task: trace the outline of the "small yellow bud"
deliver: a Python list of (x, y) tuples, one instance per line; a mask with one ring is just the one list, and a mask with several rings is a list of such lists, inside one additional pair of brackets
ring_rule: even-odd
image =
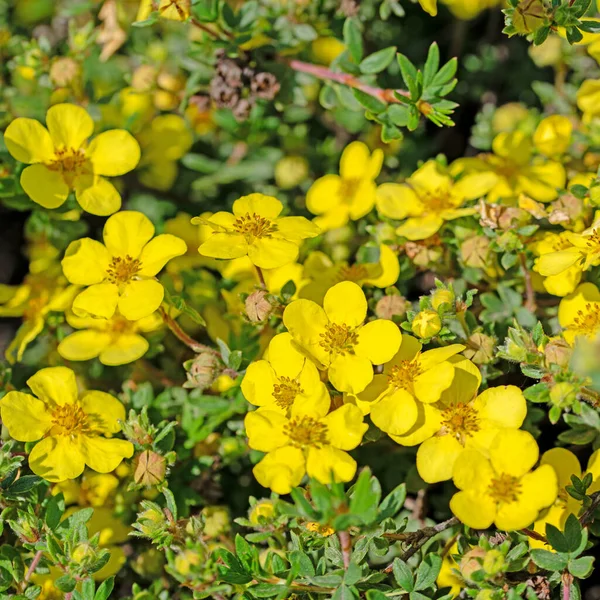
[(534, 134), (533, 140), (535, 145), (539, 152), (549, 157), (565, 153), (569, 147), (573, 128), (572, 122), (567, 117), (559, 115), (552, 115), (542, 120), (539, 124)]
[(418, 313), (412, 322), (412, 330), (415, 335), (420, 338), (429, 338), (438, 334), (441, 329), (442, 325), (441, 319), (437, 312), (432, 310), (425, 310)]
[(431, 303), (433, 308), (437, 311), (442, 305), (447, 304), (452, 308), (455, 302), (455, 297), (454, 293), (450, 290), (444, 289), (438, 289), (432, 294)]
[(313, 58), (317, 63), (328, 65), (343, 52), (346, 48), (345, 44), (336, 38), (332, 37), (320, 37), (312, 42), (311, 47)]
[(522, 0), (515, 9), (512, 21), (514, 27), (519, 34), (529, 34), (534, 32), (544, 25), (546, 18), (546, 12), (542, 0)]
[(261, 500), (254, 505), (251, 509), (249, 515), (249, 520), (252, 524), (257, 525), (261, 524), (261, 520), (270, 520), (274, 515), (274, 503), (269, 500)]
[(565, 408), (571, 406), (577, 397), (578, 387), (572, 383), (566, 382), (562, 382), (553, 386), (550, 392), (550, 399), (553, 404), (561, 408)]
[(308, 163), (305, 158), (298, 156), (288, 156), (282, 158), (276, 163), (274, 173), (276, 184), (282, 189), (290, 189), (297, 186), (307, 179), (309, 171), (308, 167)]
[(492, 576), (496, 575), (504, 571), (505, 563), (505, 558), (503, 553), (496, 549), (490, 549), (486, 554), (483, 561), (483, 568), (486, 574)]
[(76, 563), (81, 565), (86, 562), (93, 560), (96, 554), (94, 548), (88, 543), (80, 543), (75, 547), (71, 553), (71, 559)]

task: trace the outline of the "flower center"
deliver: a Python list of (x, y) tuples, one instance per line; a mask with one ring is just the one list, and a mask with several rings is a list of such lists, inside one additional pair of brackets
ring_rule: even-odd
[(455, 437), (460, 443), (464, 445), (466, 437), (471, 436), (480, 429), (479, 424), (479, 417), (477, 412), (472, 406), (462, 403), (458, 403), (450, 406), (443, 411), (442, 416), (442, 428), (446, 430), (449, 434)]
[(502, 473), (491, 481), (488, 492), (494, 499), (497, 503), (509, 503), (517, 501), (521, 491), (521, 484), (518, 478), (508, 474)]
[(600, 254), (600, 230), (594, 229), (592, 232), (591, 236), (588, 237), (587, 242), (587, 247), (589, 248), (588, 253), (595, 254)]
[(318, 344), (328, 352), (338, 354), (351, 353), (354, 347), (358, 342), (358, 333), (352, 330), (345, 324), (329, 323), (326, 327), (325, 332), (320, 333), (321, 340)]
[(270, 237), (271, 234), (275, 232), (277, 228), (275, 224), (270, 220), (254, 213), (251, 215), (247, 213), (244, 215), (236, 218), (233, 224), (233, 228), (236, 232), (245, 236), (249, 242), (256, 238)]
[(565, 237), (561, 236), (552, 243), (552, 247), (553, 251), (559, 251), (571, 248), (572, 246), (571, 242)]
[(139, 259), (134, 259), (128, 255), (124, 258), (118, 257), (113, 257), (107, 271), (107, 278), (110, 283), (128, 283), (140, 270), (142, 265)]
[(294, 379), (284, 376), (279, 378), (278, 383), (274, 385), (272, 394), (275, 399), (275, 402), (280, 408), (285, 409), (289, 408), (293, 403), (296, 397), (303, 392), (303, 390), (298, 382)]
[(116, 316), (111, 319), (109, 326), (109, 332), (113, 334), (115, 338), (122, 334), (126, 333), (133, 332), (134, 328), (134, 323), (128, 320), (121, 316)]
[(438, 188), (432, 191), (420, 192), (419, 197), (420, 201), (426, 206), (426, 212), (431, 212), (435, 213), (454, 208), (454, 205), (452, 201), (452, 196), (450, 190), (446, 188)]
[(63, 406), (57, 406), (52, 413), (52, 420), (53, 426), (52, 431), (52, 435), (71, 435), (81, 433), (88, 434), (93, 430), (88, 421), (88, 416), (79, 405), (73, 404), (67, 404)]
[(46, 165), (49, 170), (60, 172), (71, 186), (74, 177), (82, 174), (87, 171), (86, 166), (88, 160), (83, 149), (65, 148), (60, 149), (55, 149), (54, 158), (50, 163)]
[(340, 282), (345, 281), (359, 282), (365, 280), (368, 276), (368, 272), (365, 266), (361, 264), (356, 264), (351, 266), (347, 265), (345, 266), (341, 266), (338, 270), (334, 281)]
[(289, 438), (292, 445), (300, 448), (313, 447), (320, 448), (327, 443), (327, 426), (323, 423), (309, 416), (297, 417), (289, 421), (284, 428), (284, 432)]
[(584, 309), (579, 310), (570, 328), (580, 334), (593, 338), (597, 334), (600, 329), (600, 303), (592, 302), (585, 305)]
[(402, 388), (412, 393), (414, 392), (414, 380), (423, 372), (417, 359), (411, 360), (403, 360), (398, 364), (393, 366), (388, 374), (388, 383), (395, 388)]
[(361, 180), (360, 178), (349, 178), (345, 179), (342, 179), (340, 188), (339, 195), (346, 204), (350, 204), (353, 200), (356, 193)]
[(40, 316), (43, 310), (48, 303), (49, 299), (49, 294), (46, 292), (40, 295), (29, 300), (23, 314), (23, 318), (25, 321), (34, 319)]

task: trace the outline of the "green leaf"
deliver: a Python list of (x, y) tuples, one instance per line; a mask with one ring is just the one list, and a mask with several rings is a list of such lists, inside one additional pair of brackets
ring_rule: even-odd
[(600, 32), (600, 22), (593, 21), (589, 21), (581, 21), (578, 27), (581, 31), (589, 32), (594, 33)]
[(406, 484), (402, 483), (389, 493), (383, 500), (379, 508), (379, 520), (381, 521), (387, 518), (391, 518), (397, 514), (404, 504), (407, 495), (406, 488)]
[(374, 113), (380, 113), (386, 110), (387, 105), (383, 102), (372, 96), (358, 89), (352, 89), (353, 93), (355, 97), (359, 103), (370, 111)]
[(360, 62), (363, 56), (363, 47), (362, 34), (357, 19), (353, 17), (350, 17), (345, 20), (343, 28), (343, 35), (344, 41), (352, 58), (356, 63)]
[(456, 74), (458, 64), (456, 58), (452, 58), (439, 70), (433, 79), (431, 83), (431, 87), (437, 87), (442, 86), (450, 82)]
[(63, 494), (61, 493), (50, 498), (46, 507), (45, 516), (45, 524), (53, 531), (60, 524), (61, 518), (65, 510), (65, 504)]
[(389, 598), (382, 592), (378, 590), (372, 589), (371, 589), (366, 592), (366, 599), (369, 600), (389, 600)]
[(442, 558), (438, 555), (431, 553), (422, 561), (417, 570), (416, 575), (416, 581), (414, 587), (415, 590), (425, 590), (433, 586), (442, 566)]
[(419, 97), (419, 90), (417, 80), (417, 69), (409, 59), (404, 55), (398, 52), (397, 59), (403, 79), (407, 87), (411, 97), (411, 100), (416, 101)]
[(550, 400), (549, 391), (549, 386), (545, 383), (538, 383), (525, 389), (523, 392), (524, 397), (529, 401), (535, 403), (546, 403)]
[(77, 584), (76, 579), (67, 574), (66, 574), (54, 580), (54, 585), (61, 591), (67, 593), (72, 592), (75, 588)]
[(392, 564), (393, 575), (400, 587), (404, 590), (409, 592), (414, 590), (414, 582), (412, 572), (406, 563), (399, 558), (395, 558)]
[(105, 580), (98, 588), (94, 596), (94, 600), (107, 600), (110, 596), (113, 590), (114, 584), (114, 575)]
[(165, 496), (167, 507), (172, 514), (173, 520), (177, 520), (178, 516), (177, 506), (176, 503), (175, 498), (171, 490), (167, 488), (163, 489), (163, 495)]
[(504, 269), (507, 270), (514, 266), (517, 262), (518, 258), (515, 253), (506, 252), (502, 255), (501, 260), (501, 264)]
[(575, 559), (569, 561), (568, 565), (568, 569), (571, 574), (576, 577), (582, 579), (588, 577), (592, 573), (593, 567), (594, 557), (590, 556), (586, 556)]
[(396, 46), (392, 46), (378, 51), (364, 58), (360, 63), (359, 67), (362, 73), (367, 74), (375, 74), (380, 72), (387, 68), (393, 60), (396, 52)]
[(550, 571), (561, 571), (565, 569), (567, 565), (567, 561), (557, 553), (541, 549), (533, 549), (531, 552), (531, 557), (535, 564), (541, 568)]
[(592, 0), (575, 0), (571, 6), (570, 4), (570, 13), (577, 18), (582, 17), (586, 13), (589, 8), (591, 4)]
[(289, 553), (289, 558), (292, 569), (296, 576), (303, 577), (312, 577), (316, 574), (314, 566), (309, 556), (303, 552), (298, 550), (294, 550)]
[(547, 540), (555, 551), (565, 553), (569, 552), (569, 545), (565, 537), (561, 531), (557, 528), (551, 524), (547, 523), (545, 532)]
[(410, 111), (406, 105), (396, 104), (392, 104), (387, 109), (386, 113), (394, 124), (400, 127), (406, 127), (410, 119)]
[(546, 40), (550, 33), (551, 29), (552, 28), (548, 25), (541, 27), (535, 31), (533, 39), (535, 45), (540, 45)]
[(11, 495), (21, 495), (26, 493), (30, 491), (34, 487), (42, 481), (42, 478), (36, 475), (24, 475), (18, 479), (7, 489), (7, 493)]
[(436, 42), (433, 42), (429, 48), (428, 54), (423, 71), (423, 84), (424, 88), (427, 88), (434, 78), (439, 66), (440, 57), (439, 48)]
[(377, 508), (380, 500), (381, 490), (378, 482), (371, 474), (370, 469), (364, 469), (359, 476), (356, 484), (354, 485), (349, 507), (349, 512), (360, 517), (365, 524), (373, 523), (377, 515)]
[(570, 552), (575, 552), (580, 545), (582, 538), (582, 527), (578, 519), (574, 514), (570, 514), (566, 521), (564, 531), (564, 536)]
[(567, 35), (567, 39), (570, 44), (574, 44), (581, 41), (583, 38), (583, 34), (575, 27), (567, 27), (566, 30)]

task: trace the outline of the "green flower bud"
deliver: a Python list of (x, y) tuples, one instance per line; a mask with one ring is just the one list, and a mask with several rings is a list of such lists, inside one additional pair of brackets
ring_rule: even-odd
[(441, 329), (442, 325), (441, 319), (437, 312), (432, 310), (425, 310), (418, 313), (412, 322), (412, 330), (415, 335), (420, 338), (429, 338), (438, 334)]

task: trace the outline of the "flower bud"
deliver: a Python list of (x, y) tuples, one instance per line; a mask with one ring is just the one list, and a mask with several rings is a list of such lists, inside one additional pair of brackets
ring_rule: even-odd
[(136, 528), (145, 536), (150, 537), (161, 532), (166, 524), (166, 518), (159, 506), (152, 502), (143, 501), (143, 505), (145, 510), (138, 514), (138, 518), (136, 524)]
[(577, 397), (578, 386), (568, 382), (561, 382), (554, 385), (550, 391), (550, 399), (553, 404), (561, 408), (566, 408), (572, 405), (576, 401)]
[(151, 450), (146, 450), (137, 456), (135, 462), (134, 481), (139, 484), (147, 486), (154, 486), (164, 481), (167, 466), (165, 457)]
[(544, 25), (546, 18), (546, 10), (541, 0), (521, 0), (514, 10), (512, 19), (512, 23), (517, 33), (524, 34), (529, 34), (534, 32)]
[(418, 338), (430, 338), (438, 334), (441, 329), (442, 325), (441, 319), (437, 312), (432, 310), (425, 310), (417, 314), (412, 322), (412, 331)]
[(282, 158), (276, 163), (274, 173), (276, 184), (282, 189), (290, 189), (295, 187), (305, 181), (309, 173), (307, 160), (300, 156), (288, 156)]
[(488, 265), (490, 253), (490, 241), (487, 237), (475, 235), (466, 239), (460, 246), (460, 252), (462, 260), (465, 266), (477, 268), (484, 268)]
[(467, 347), (463, 355), (474, 363), (478, 365), (487, 364), (493, 360), (496, 340), (495, 339), (480, 332), (478, 332), (471, 335), (466, 342)]
[(80, 543), (72, 550), (71, 555), (71, 559), (77, 564), (81, 565), (92, 562), (96, 556), (96, 552), (94, 548), (91, 544), (87, 543)]
[(187, 549), (178, 554), (174, 560), (174, 568), (180, 575), (185, 576), (189, 574), (193, 567), (197, 566), (201, 563), (203, 556), (198, 552)]
[(494, 576), (504, 571), (504, 568), (506, 563), (504, 554), (500, 550), (492, 549), (486, 552), (483, 562), (483, 568), (486, 574), (490, 576)]
[(343, 52), (346, 48), (343, 42), (333, 37), (319, 37), (312, 42), (311, 47), (312, 54), (315, 61), (321, 64), (328, 65)]
[(261, 500), (254, 505), (251, 509), (249, 513), (249, 520), (252, 524), (256, 525), (260, 525), (263, 520), (267, 521), (272, 519), (274, 515), (274, 503), (269, 500)]
[(213, 354), (209, 352), (198, 354), (195, 359), (185, 362), (184, 367), (186, 370), (187, 380), (182, 387), (189, 388), (205, 389), (211, 385), (215, 379), (220, 369), (219, 359)]
[(564, 339), (560, 338), (553, 338), (544, 346), (544, 352), (546, 363), (549, 366), (555, 364), (563, 368), (568, 367), (572, 354), (572, 349)]
[(78, 62), (71, 58), (67, 57), (61, 57), (53, 62), (49, 73), (52, 83), (60, 87), (68, 86), (70, 84), (81, 74), (81, 68)]
[(268, 319), (273, 309), (273, 305), (269, 300), (269, 295), (267, 291), (263, 290), (257, 290), (249, 295), (246, 299), (245, 304), (245, 308), (246, 314), (250, 322), (255, 323), (263, 322)]
[(229, 531), (231, 527), (228, 510), (224, 507), (218, 506), (210, 506), (203, 509), (202, 513), (204, 520), (204, 534), (209, 537), (214, 538)]
[(471, 576), (477, 571), (482, 570), (482, 565), (486, 552), (483, 548), (477, 546), (466, 553), (462, 558), (459, 565), (460, 572), (463, 578), (468, 582), (473, 582)]
[(445, 304), (450, 305), (450, 307), (453, 307), (455, 300), (455, 295), (451, 290), (447, 289), (437, 289), (432, 295), (431, 299), (431, 303), (434, 310), (438, 311), (441, 306)]

